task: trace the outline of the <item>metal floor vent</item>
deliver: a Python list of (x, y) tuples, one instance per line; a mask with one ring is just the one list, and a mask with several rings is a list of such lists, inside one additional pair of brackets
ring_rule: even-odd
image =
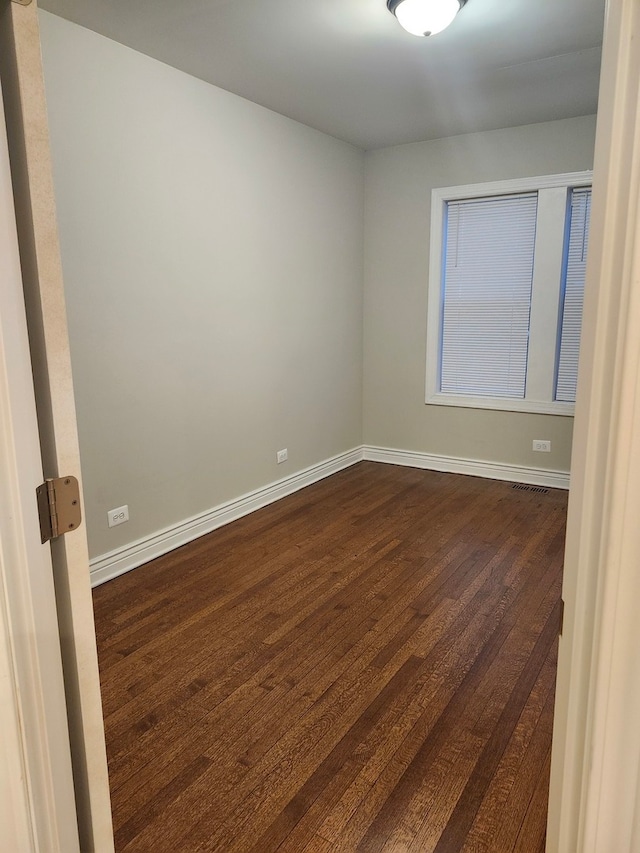
[(542, 494), (548, 494), (550, 489), (543, 487), (531, 486), (529, 485), (516, 483), (512, 485), (512, 489), (516, 490), (525, 491)]

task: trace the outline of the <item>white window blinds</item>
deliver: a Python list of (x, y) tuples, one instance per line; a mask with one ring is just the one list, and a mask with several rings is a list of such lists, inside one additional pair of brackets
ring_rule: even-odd
[(591, 203), (591, 188), (581, 188), (571, 190), (569, 220), (569, 229), (563, 274), (563, 298), (555, 396), (556, 401), (575, 402), (576, 391), (585, 277)]
[(524, 194), (446, 202), (445, 251), (440, 358), (440, 392), (453, 394), (511, 398), (524, 398), (526, 386), (527, 359), (537, 208), (537, 192)]

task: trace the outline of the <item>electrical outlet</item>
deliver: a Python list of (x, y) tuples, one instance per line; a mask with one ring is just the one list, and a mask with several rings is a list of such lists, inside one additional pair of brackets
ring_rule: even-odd
[(129, 510), (128, 505), (125, 505), (108, 511), (108, 524), (110, 528), (129, 521)]
[(288, 453), (287, 449), (284, 449), (277, 452), (277, 464), (280, 464), (288, 460)]
[(551, 440), (535, 440), (534, 438), (532, 445), (533, 451), (542, 452), (551, 452)]

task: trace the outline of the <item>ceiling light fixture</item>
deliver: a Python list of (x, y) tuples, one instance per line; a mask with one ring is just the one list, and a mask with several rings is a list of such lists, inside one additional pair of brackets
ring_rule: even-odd
[(440, 32), (450, 25), (459, 11), (468, 0), (387, 0), (387, 7), (395, 16), (404, 29), (417, 36), (428, 36)]

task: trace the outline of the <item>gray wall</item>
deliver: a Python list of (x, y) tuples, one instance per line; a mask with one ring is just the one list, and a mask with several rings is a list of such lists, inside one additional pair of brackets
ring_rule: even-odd
[[(433, 188), (592, 169), (596, 117), (584, 117), (394, 147), (368, 152), (365, 163), (364, 441), (370, 445), (568, 472), (573, 418), (425, 405), (425, 362), (431, 192)], [(552, 454), (534, 453), (531, 448), (533, 437), (552, 440)]]
[[(361, 444), (363, 155), (359, 150), (209, 85), (52, 15), (40, 14), (61, 242), (84, 478), (91, 556), (100, 555)], [(128, 503), (132, 521), (112, 529), (107, 528), (107, 510)], [(277, 467), (276, 450), (287, 447), (290, 461)]]

